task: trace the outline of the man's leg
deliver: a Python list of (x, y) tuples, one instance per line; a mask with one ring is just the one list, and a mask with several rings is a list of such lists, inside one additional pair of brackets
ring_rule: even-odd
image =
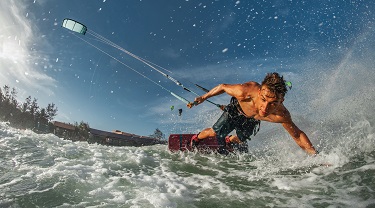
[(207, 128), (203, 130), (197, 134), (193, 135), (193, 138), (192, 136), (190, 144), (192, 148), (194, 148), (199, 144), (200, 140), (201, 140), (211, 137), (215, 137), (216, 135), (216, 134), (212, 128)]
[(232, 131), (234, 130), (234, 126), (233, 119), (229, 114), (228, 112), (223, 112), (222, 116), (219, 118), (217, 122), (213, 125), (212, 129), (216, 134), (216, 136), (218, 143), (219, 146), (218, 153), (223, 154), (228, 154), (228, 152), (226, 148), (226, 143), (225, 139), (228, 134)]
[(207, 128), (203, 130), (199, 133), (197, 138), (200, 140), (205, 139), (211, 137), (215, 137), (216, 135), (215, 131), (211, 128)]
[(229, 142), (236, 143), (241, 143), (242, 142), (237, 135), (233, 135), (229, 136), (228, 140), (229, 138)]
[(219, 145), (225, 148), (225, 138), (227, 135), (229, 133), (235, 128), (231, 126), (231, 124), (228, 112), (224, 111), (220, 118), (217, 121), (213, 126), (212, 128), (207, 128), (203, 130), (199, 133), (193, 136), (191, 141), (191, 145), (192, 147), (196, 146), (199, 142), (199, 140), (204, 139), (211, 137), (216, 137)]

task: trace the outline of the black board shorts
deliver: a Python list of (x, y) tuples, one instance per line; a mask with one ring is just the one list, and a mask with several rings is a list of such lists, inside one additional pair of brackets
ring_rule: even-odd
[(251, 140), (250, 136), (255, 135), (259, 130), (259, 128), (255, 128), (260, 125), (260, 121), (253, 118), (249, 118), (243, 115), (244, 114), (239, 111), (243, 109), (241, 109), (236, 98), (232, 97), (230, 104), (225, 107), (224, 111), (221, 116), (217, 121), (212, 127), (216, 134), (218, 141), (219, 145), (225, 145), (225, 138), (231, 131), (236, 130), (237, 135), (242, 142), (244, 142), (247, 140)]

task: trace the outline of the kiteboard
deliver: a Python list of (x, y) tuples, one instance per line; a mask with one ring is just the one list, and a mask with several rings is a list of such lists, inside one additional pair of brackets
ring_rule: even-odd
[[(191, 138), (195, 135), (193, 134), (171, 134), (168, 139), (168, 149), (172, 152), (183, 151), (181, 152), (188, 151), (197, 151), (201, 153), (208, 153), (217, 152), (219, 148), (218, 142), (216, 137), (211, 137), (201, 140), (199, 140), (199, 142), (195, 147), (191, 147)], [(246, 153), (248, 152), (248, 148), (247, 143), (238, 144), (230, 143), (226, 143), (226, 147), (225, 147), (228, 152), (233, 152)]]
[(193, 134), (171, 134), (169, 137), (168, 142), (168, 146), (169, 150), (173, 152), (182, 151), (194, 151), (195, 149), (199, 151), (200, 152), (208, 152), (217, 151), (219, 147), (216, 137), (210, 137), (200, 141), (196, 147), (195, 148), (191, 147), (191, 138), (195, 135)]

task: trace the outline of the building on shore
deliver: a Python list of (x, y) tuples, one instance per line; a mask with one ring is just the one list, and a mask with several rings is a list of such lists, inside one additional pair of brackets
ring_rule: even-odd
[(96, 143), (104, 145), (119, 146), (148, 146), (158, 144), (166, 144), (167, 141), (145, 136), (141, 136), (125, 132), (119, 130), (115, 130), (111, 132), (104, 131), (92, 128), (88, 128), (88, 137), (80, 135), (75, 126), (73, 125), (57, 121), (53, 122), (54, 129), (53, 133), (58, 136), (63, 138), (74, 141), (86, 141), (89, 143)]
[(123, 146), (148, 146), (158, 144), (166, 144), (166, 141), (164, 141), (154, 138), (143, 136), (141, 136), (124, 132), (117, 130), (111, 131), (113, 132), (108, 132), (91, 128), (90, 129), (90, 136), (88, 140), (89, 143), (99, 143), (104, 145)]
[(57, 136), (72, 140), (71, 138), (76, 136), (75, 126), (74, 126), (70, 124), (65, 123), (57, 121), (53, 121), (52, 123), (54, 127), (54, 129), (53, 133)]

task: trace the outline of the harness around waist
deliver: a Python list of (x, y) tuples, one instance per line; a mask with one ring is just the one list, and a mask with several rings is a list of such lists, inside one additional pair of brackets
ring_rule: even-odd
[[(260, 120), (257, 120), (252, 117), (247, 117), (246, 115), (239, 104), (238, 100), (234, 97), (232, 97), (230, 103), (225, 107), (224, 111), (228, 112), (228, 113), (235, 122), (242, 123), (247, 126), (252, 127), (253, 127), (253, 135), (255, 136), (258, 132), (260, 129)], [(258, 128), (255, 127), (259, 126), (258, 127)]]

